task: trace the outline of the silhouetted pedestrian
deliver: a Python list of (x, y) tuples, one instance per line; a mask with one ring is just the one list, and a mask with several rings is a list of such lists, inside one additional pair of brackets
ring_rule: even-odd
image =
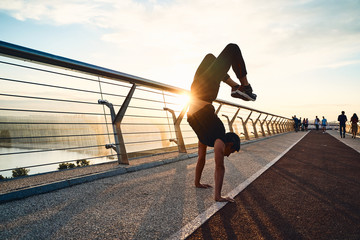
[(356, 138), (356, 136), (358, 129), (358, 124), (357, 126), (358, 121), (359, 121), (357, 116), (356, 113), (354, 113), (350, 120), (352, 125), (351, 124), (352, 128), (352, 138)]
[(325, 133), (327, 124), (327, 120), (323, 115), (322, 124), (321, 122), (323, 133)]
[(347, 120), (347, 118), (344, 111), (342, 111), (342, 114), (338, 116), (338, 119), (340, 127), (340, 134), (341, 138), (345, 138), (345, 133), (346, 129), (345, 125)]
[(305, 131), (306, 119), (304, 118), (303, 117), (302, 126), (301, 130), (304, 131)]
[(317, 115), (314, 121), (315, 126), (317, 131), (319, 130), (320, 119), (318, 117)]
[(308, 131), (308, 118), (306, 118), (305, 121), (305, 130)]
[(293, 117), (294, 122), (294, 126), (295, 132), (298, 132), (299, 128), (299, 120), (296, 116), (295, 114)]

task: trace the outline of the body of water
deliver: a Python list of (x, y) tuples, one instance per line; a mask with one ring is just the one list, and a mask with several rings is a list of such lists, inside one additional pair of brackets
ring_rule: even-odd
[[(63, 162), (72, 160), (92, 158), (95, 157), (90, 155), (73, 151), (65, 151), (61, 150), (53, 151), (38, 152), (44, 150), (38, 149), (34, 149), (8, 148), (4, 148), (0, 147), (0, 170), (3, 169), (19, 168), (37, 165), (53, 163), (55, 164), (43, 166), (38, 167), (30, 168), (28, 175), (30, 175), (47, 172), (57, 171), (59, 166), (59, 162)], [(102, 157), (100, 158), (90, 159), (90, 164), (95, 164), (107, 162), (117, 160), (115, 159), (111, 159), (108, 157)], [(12, 171), (2, 171), (0, 174), (4, 177), (12, 177)], [(21, 152), (28, 152), (25, 154), (21, 154)], [(4, 154), (10, 154), (8, 155), (2, 155)], [(34, 153), (30, 152), (34, 151)]]

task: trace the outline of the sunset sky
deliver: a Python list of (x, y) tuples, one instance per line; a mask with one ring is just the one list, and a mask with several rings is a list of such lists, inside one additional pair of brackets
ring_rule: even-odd
[[(218, 98), (238, 103), (256, 109), (288, 117), (295, 115), (313, 120), (315, 115), (324, 116), (330, 121), (336, 120), (341, 111), (345, 110), (349, 119), (355, 111), (359, 115), (360, 109), (360, 0), (296, 0), (256, 0), (252, 1), (236, 0), (65, 0), (0, 0), (0, 40), (96, 65), (186, 89), (190, 89), (194, 73), (202, 58), (210, 52), (217, 56), (228, 42), (240, 45), (247, 68), (249, 81), (258, 97), (257, 102), (245, 102), (230, 97), (230, 87), (222, 85)], [(235, 76), (230, 69), (230, 75), (236, 80)]]

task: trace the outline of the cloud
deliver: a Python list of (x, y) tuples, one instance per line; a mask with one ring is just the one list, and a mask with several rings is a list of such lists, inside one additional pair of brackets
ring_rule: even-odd
[[(237, 42), (242, 49), (247, 65), (259, 78), (269, 75), (269, 72), (281, 74), (286, 69), (286, 74), (297, 74), (302, 71), (338, 65), (351, 60), (347, 59), (349, 55), (360, 52), (358, 41), (360, 37), (360, 1), (327, 1), (323, 0), (311, 1), (261, 0), (249, 1), (227, 0), (138, 1), (124, 0), (64, 0), (60, 2), (53, 0), (1, 0), (0, 9), (23, 21), (32, 19), (44, 24), (63, 25), (78, 24), (107, 30), (100, 38), (104, 44), (113, 44), (115, 56), (109, 56), (109, 61), (112, 67), (124, 69), (142, 76), (164, 81), (171, 76), (174, 83), (179, 83), (183, 79), (191, 79), (197, 65), (205, 54), (211, 51), (217, 55), (228, 42)], [(95, 55), (101, 48), (93, 49)]]
[[(1, 0), (0, 8), (19, 20), (34, 19), (43, 23), (60, 25), (69, 24), (87, 24), (99, 27), (110, 29), (110, 33), (103, 37), (104, 40), (116, 42), (120, 44), (133, 41), (141, 42), (146, 46), (177, 46), (181, 48), (179, 43), (203, 47), (214, 46), (217, 42), (221, 43), (236, 40), (250, 46), (252, 50), (271, 51), (270, 46), (290, 53), (295, 52), (308, 43), (312, 46), (317, 45), (321, 42), (335, 41), (352, 34), (359, 34), (360, 28), (359, 1), (301, 1), (291, 2), (283, 0), (271, 1), (260, 0), (252, 1), (244, 1), (226, 0), (222, 1), (206, 0), (159, 1), (103, 0), (64, 0), (60, 2), (55, 0)], [(280, 44), (283, 48), (278, 48)]]
[(357, 64), (360, 65), (360, 60), (352, 60), (354, 61), (350, 61), (336, 62), (337, 63), (322, 66), (322, 68), (333, 68), (333, 69), (342, 67), (346, 66), (353, 65)]

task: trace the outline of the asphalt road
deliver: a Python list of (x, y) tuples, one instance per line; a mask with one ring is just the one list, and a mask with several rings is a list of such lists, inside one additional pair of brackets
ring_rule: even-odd
[[(268, 170), (235, 197), (236, 202), (225, 206), (192, 234), (187, 239), (269, 239), (360, 239), (360, 153), (341, 142), (336, 134), (331, 135), (313, 131), (307, 135)], [(352, 139), (353, 143), (360, 139)]]

